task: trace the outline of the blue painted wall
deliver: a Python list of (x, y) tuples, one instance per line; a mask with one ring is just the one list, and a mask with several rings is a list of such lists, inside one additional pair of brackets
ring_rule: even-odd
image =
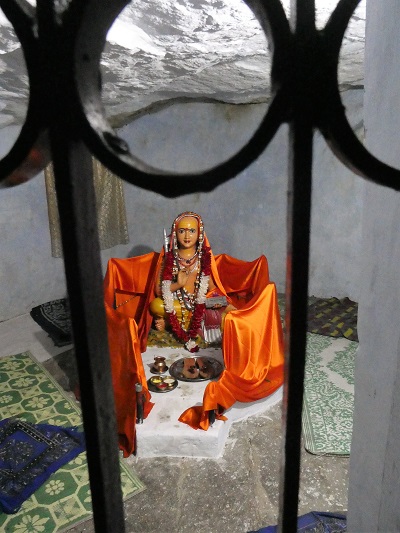
[[(162, 228), (169, 228), (175, 215), (184, 210), (195, 210), (203, 216), (206, 230), (215, 253), (225, 252), (242, 259), (253, 260), (261, 254), (267, 255), (271, 279), (276, 282), (279, 291), (284, 291), (286, 252), (286, 212), (288, 153), (288, 127), (283, 125), (265, 152), (249, 167), (235, 178), (210, 193), (187, 195), (177, 199), (167, 199), (125, 183), (125, 195), (131, 243), (102, 252), (103, 270), (109, 257), (122, 257), (159, 249), (162, 245)], [(193, 102), (174, 104), (142, 116), (120, 130), (120, 135), (128, 141), (134, 154), (151, 164), (167, 170), (185, 172), (208, 168), (229, 157), (249, 139), (266, 110), (266, 104), (233, 105)], [(28, 183), (11, 189), (0, 189), (0, 246), (1, 252), (0, 275), (0, 321), (28, 312), (33, 306), (65, 295), (63, 260), (51, 257), (44, 177), (40, 175)], [(357, 300), (359, 291), (358, 262), (360, 243), (362, 198), (360, 192), (361, 180), (344, 167), (331, 153), (318, 133), (315, 138), (315, 153), (312, 222), (310, 295), (348, 297)], [(352, 125), (359, 128), (362, 123), (362, 91), (348, 91), (343, 95)], [(4, 154), (15, 137), (15, 129), (0, 130), (0, 154)]]

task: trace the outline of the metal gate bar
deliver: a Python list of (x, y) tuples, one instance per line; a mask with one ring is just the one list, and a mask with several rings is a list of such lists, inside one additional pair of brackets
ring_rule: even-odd
[(283, 437), (284, 441), (283, 466), (281, 477), (279, 521), (279, 531), (283, 533), (293, 533), (297, 532), (298, 499), (300, 480), (301, 434), (306, 348), (307, 312), (309, 265), (312, 176), (313, 127), (308, 98), (310, 80), (309, 73), (305, 70), (310, 44), (309, 39), (313, 40), (315, 9), (314, 0), (291, 0), (291, 25), (298, 45), (294, 49), (294, 57), (291, 70), (292, 90), (290, 99), (291, 105), (289, 128), (289, 167), (287, 221), (286, 303), (285, 320), (285, 378), (282, 415), (284, 424)]
[(58, 203), (59, 207), (61, 231), (65, 261), (65, 269), (76, 359), (78, 371), (91, 491), (94, 519), (96, 531), (124, 533), (124, 518), (120, 477), (117, 434), (105, 314), (103, 303), (103, 290), (100, 251), (97, 230), (97, 215), (95, 207), (95, 195), (92, 176), (92, 162), (91, 155), (81, 141), (67, 140), (61, 131), (61, 138), (52, 131), (51, 140)]
[(118, 175), (137, 186), (171, 197), (192, 192), (210, 191), (251, 164), (266, 147), (282, 123), (289, 122), (289, 184), (288, 207), (286, 344), (285, 379), (283, 410), (285, 426), (281, 487), (279, 528), (282, 533), (294, 533), (297, 529), (300, 458), (301, 421), (305, 359), (309, 261), (313, 131), (317, 127), (338, 156), (354, 171), (378, 183), (400, 191), (400, 172), (377, 160), (361, 144), (347, 122), (337, 84), (337, 70), (341, 42), (351, 16), (360, 0), (338, 0), (338, 5), (323, 31), (317, 31), (314, 24), (315, 0), (291, 0), (290, 28), (280, 0), (244, 0), (257, 15), (262, 26), (274, 46), (272, 76), (276, 89), (270, 108), (251, 140), (228, 161), (201, 174), (185, 176), (182, 188), (178, 186), (179, 177), (151, 168), (131, 155), (126, 144), (116, 136), (103, 114), (99, 76), (100, 56), (107, 29), (129, 0), (37, 0), (37, 11), (25, 0), (0, 0), (0, 6), (13, 25), (24, 51), (30, 82), (30, 100), (26, 122), (13, 148), (0, 162), (0, 180), (7, 180), (10, 173), (29, 160), (29, 149), (46, 158), (46, 139), (49, 134), (59, 209), (66, 275), (81, 393), (95, 527), (101, 533), (124, 532), (124, 521), (118, 457), (117, 438), (105, 316), (103, 304), (102, 276), (92, 175), (91, 153)]
[(283, 402), (284, 442), (283, 471), (281, 479), (280, 508), (280, 531), (288, 533), (297, 531), (298, 497), (300, 477), (300, 448), (306, 342), (308, 285), (311, 196), (312, 148), (313, 133), (310, 124), (297, 121), (290, 126), (290, 161), (288, 195), (288, 228), (286, 290), (285, 379)]
[[(94, 520), (96, 531), (124, 533), (125, 529), (119, 463), (119, 455), (106, 320), (103, 299), (103, 283), (91, 154), (81, 139), (74, 112), (73, 61), (71, 45), (74, 34), (74, 28), (60, 28), (53, 5), (45, 0), (38, 0), (37, 12), (43, 74), (52, 83), (53, 91), (47, 97), (47, 122), (49, 126), (50, 147), (54, 169), (63, 251), (76, 361), (78, 372)], [(62, 44), (56, 43), (61, 38)]]

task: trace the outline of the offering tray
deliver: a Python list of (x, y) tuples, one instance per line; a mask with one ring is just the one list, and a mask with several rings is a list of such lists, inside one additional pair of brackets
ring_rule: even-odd
[(205, 356), (203, 357), (184, 357), (174, 362), (169, 369), (171, 376), (178, 380), (188, 382), (199, 382), (217, 378), (223, 372), (223, 366), (216, 358)]
[[(175, 389), (178, 385), (178, 381), (170, 376), (169, 375), (165, 376), (160, 376), (156, 378), (151, 378), (147, 380), (148, 387), (149, 391), (157, 393), (164, 393), (169, 392)], [(156, 383), (156, 380), (159, 380), (159, 383)]]

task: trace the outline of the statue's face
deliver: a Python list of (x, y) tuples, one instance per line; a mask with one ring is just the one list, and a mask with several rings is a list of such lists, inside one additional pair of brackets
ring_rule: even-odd
[(190, 217), (183, 217), (179, 222), (177, 228), (177, 235), (178, 247), (181, 248), (188, 249), (196, 246), (199, 234), (198, 225), (197, 219)]

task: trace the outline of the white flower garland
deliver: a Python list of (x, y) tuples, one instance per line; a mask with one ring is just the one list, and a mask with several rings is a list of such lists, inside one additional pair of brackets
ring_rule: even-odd
[[(168, 314), (172, 313), (176, 315), (176, 312), (174, 306), (174, 296), (171, 290), (171, 280), (163, 280), (161, 286), (162, 295), (165, 309)], [(195, 302), (198, 305), (205, 304), (209, 284), (210, 276), (201, 273), (197, 295)], [(193, 350), (194, 352), (197, 347), (197, 343), (195, 339), (189, 339), (184, 345), (185, 349), (191, 352)]]
[(170, 289), (171, 285), (171, 280), (163, 280), (162, 283), (162, 295), (166, 312), (169, 313), (175, 312), (174, 305), (174, 299), (173, 294)]
[(184, 344), (185, 349), (189, 351), (189, 353), (192, 349), (196, 348), (197, 344), (195, 340), (193, 339), (191, 339)]
[(196, 300), (197, 305), (198, 304), (204, 304), (206, 301), (206, 297), (208, 289), (210, 276), (206, 275), (205, 276), (202, 272), (200, 279), (198, 292)]
[[(162, 295), (166, 312), (170, 313), (175, 312), (174, 305), (174, 299), (173, 294), (170, 289), (172, 282), (169, 280), (162, 280)], [(197, 295), (196, 302), (198, 304), (204, 304), (206, 300), (206, 297), (208, 289), (210, 276), (208, 276), (201, 274), (198, 293)]]

